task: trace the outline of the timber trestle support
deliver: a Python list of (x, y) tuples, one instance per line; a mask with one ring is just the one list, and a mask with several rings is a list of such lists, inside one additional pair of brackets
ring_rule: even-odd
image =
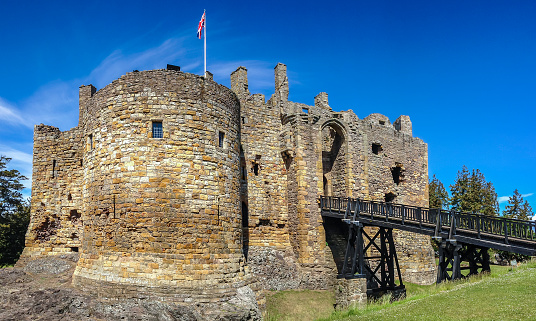
[(455, 240), (446, 239), (438, 239), (439, 251), (439, 259), (437, 277), (437, 283), (440, 283), (444, 281), (459, 279), (485, 272), (490, 272), (490, 259), (488, 251), (488, 248), (475, 246), (475, 245), (460, 243)]
[[(392, 232), (393, 228), (375, 227), (368, 227), (357, 221), (352, 221), (346, 218), (342, 221), (348, 224), (348, 240), (342, 270), (338, 277), (347, 279), (362, 278), (366, 278), (367, 282), (367, 295), (373, 297), (379, 297), (389, 292), (392, 296), (392, 301), (405, 297), (405, 287), (403, 284), (395, 248)], [(395, 281), (397, 277), (399, 281), (398, 286)]]

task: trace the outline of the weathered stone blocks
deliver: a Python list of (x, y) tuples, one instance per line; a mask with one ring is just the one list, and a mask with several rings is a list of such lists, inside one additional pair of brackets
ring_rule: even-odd
[[(231, 89), (215, 83), (212, 79), (172, 70), (157, 70), (128, 73), (98, 91), (91, 85), (80, 87), (80, 125), (64, 133), (51, 126), (37, 125), (34, 131), (34, 169), (32, 187), (32, 217), (21, 264), (35, 257), (81, 252), (73, 280), (75, 285), (101, 295), (124, 296), (157, 294), (181, 302), (212, 302), (251, 295), (253, 289), (262, 305), (261, 289), (305, 288), (318, 289), (341, 288), (343, 301), (361, 302), (365, 292), (359, 282), (343, 282), (335, 279), (337, 269), (330, 247), (326, 242), (326, 227), (317, 202), (321, 195), (355, 197), (421, 206), (428, 205), (427, 189), (428, 171), (427, 145), (419, 138), (412, 137), (412, 124), (408, 116), (402, 115), (392, 124), (386, 116), (377, 113), (360, 120), (353, 111), (334, 112), (329, 105), (327, 93), (317, 94), (314, 106), (288, 101), (289, 85), (285, 65), (279, 64), (274, 68), (275, 92), (266, 102), (265, 95), (249, 93), (246, 68), (240, 66), (231, 76)], [(433, 283), (435, 266), (429, 238), (399, 231), (394, 233), (403, 279), (417, 283)], [(252, 275), (262, 280), (254, 283)]]

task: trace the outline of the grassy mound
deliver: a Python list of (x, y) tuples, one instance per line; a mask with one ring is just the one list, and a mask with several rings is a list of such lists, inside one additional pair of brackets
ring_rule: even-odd
[(407, 298), (389, 305), (389, 298), (384, 298), (380, 301), (368, 304), (365, 308), (352, 309), (347, 311), (333, 312), (334, 297), (330, 291), (285, 291), (269, 295), (268, 300), (266, 320), (383, 320), (519, 320), (536, 320), (536, 311), (534, 304), (536, 297), (536, 263), (529, 263), (514, 269), (509, 267), (493, 266), (491, 274), (475, 276), (467, 279), (453, 282), (446, 282), (439, 285), (422, 286), (413, 284), (406, 284), (407, 292)]

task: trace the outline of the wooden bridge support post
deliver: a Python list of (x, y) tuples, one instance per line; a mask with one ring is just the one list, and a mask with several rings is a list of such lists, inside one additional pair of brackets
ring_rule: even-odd
[[(377, 232), (371, 238), (363, 229), (362, 234), (367, 238), (368, 242), (363, 251), (363, 259), (366, 263), (364, 267), (366, 274), (368, 287), (367, 292), (370, 297), (379, 297), (384, 294), (391, 293), (393, 301), (405, 297), (405, 287), (402, 281), (401, 274), (392, 233), (392, 228), (379, 227)], [(397, 270), (397, 275), (401, 284), (396, 285), (395, 280), (395, 265)]]
[[(454, 240), (443, 240), (440, 245), (439, 250), (439, 260), (437, 278), (437, 284), (447, 280), (454, 280), (463, 278), (483, 272), (489, 272), (490, 268), (488, 248), (475, 246), (476, 245), (458, 243)], [(461, 262), (467, 262), (468, 266), (462, 267)], [(462, 273), (463, 270), (470, 270), (466, 275)]]
[(347, 223), (349, 232), (346, 251), (342, 269), (341, 273), (337, 278), (344, 278), (348, 279), (355, 278), (361, 278), (365, 277), (363, 273), (364, 269), (363, 250), (363, 225), (359, 222), (342, 219)]

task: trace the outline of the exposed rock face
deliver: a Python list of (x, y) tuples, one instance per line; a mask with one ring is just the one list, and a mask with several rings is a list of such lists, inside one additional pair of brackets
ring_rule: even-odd
[[(261, 308), (264, 303), (261, 289), (332, 288), (336, 282), (336, 265), (332, 253), (337, 247), (327, 241), (343, 244), (337, 237), (325, 238), (328, 227), (320, 214), (318, 200), (321, 195), (364, 198), (420, 206), (428, 206), (427, 145), (420, 139), (412, 136), (412, 124), (408, 116), (401, 116), (392, 124), (385, 115), (373, 114), (360, 120), (353, 111), (334, 112), (329, 105), (327, 93), (318, 93), (313, 106), (289, 101), (289, 85), (285, 64), (275, 66), (275, 92), (268, 100), (262, 95), (249, 93), (246, 68), (240, 67), (231, 74), (231, 89), (204, 78), (174, 70), (157, 70), (128, 73), (100, 90), (90, 85), (80, 87), (79, 125), (65, 133), (52, 126), (36, 125), (34, 132), (34, 165), (31, 218), (24, 252), (18, 267), (38, 258), (57, 257), (70, 253), (79, 254), (73, 279), (75, 287), (99, 296), (124, 300), (159, 297), (167, 303), (191, 307), (192, 303), (218, 306), (215, 311), (235, 311), (240, 318), (257, 310), (250, 308), (252, 292)], [(434, 279), (434, 257), (428, 237), (398, 231), (395, 236), (403, 278), (414, 283), (432, 283)], [(61, 271), (62, 266), (53, 266), (51, 271)]]
[(110, 300), (97, 297), (72, 287), (71, 280), (75, 264), (70, 257), (62, 259), (58, 257), (52, 257), (31, 262), (24, 268), (8, 268), (0, 269), (0, 320), (11, 320), (15, 321), (40, 319), (45, 320), (138, 320), (171, 321), (175, 320), (186, 321), (232, 320), (240, 321), (253, 320), (261, 320), (261, 315), (258, 309), (253, 291), (247, 287), (239, 288), (236, 295), (223, 304), (203, 304), (199, 303), (181, 304), (162, 300), (156, 297), (148, 297)]

